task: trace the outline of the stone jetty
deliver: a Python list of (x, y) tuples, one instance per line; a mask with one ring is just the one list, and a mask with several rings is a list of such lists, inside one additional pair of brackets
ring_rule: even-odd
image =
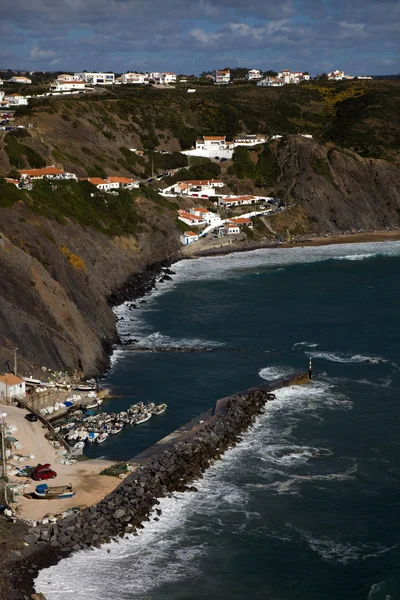
[[(210, 409), (195, 420), (185, 425), (130, 461), (136, 469), (115, 490), (96, 505), (58, 521), (51, 526), (30, 528), (28, 543), (35, 546), (34, 552), (51, 553), (51, 564), (56, 562), (70, 553), (102, 544), (134, 532), (141, 527), (161, 498), (173, 492), (197, 491), (192, 482), (202, 477), (202, 473), (229, 448), (240, 440), (240, 436), (263, 410), (266, 403), (275, 399), (274, 390), (287, 386), (309, 382), (308, 375), (301, 375), (267, 385), (250, 389), (235, 395), (220, 400)], [(155, 511), (159, 515), (161, 511), (157, 507)]]

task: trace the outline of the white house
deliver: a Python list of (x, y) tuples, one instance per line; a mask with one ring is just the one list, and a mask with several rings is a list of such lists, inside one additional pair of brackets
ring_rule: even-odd
[(233, 155), (234, 143), (226, 141), (226, 136), (203, 136), (203, 138), (195, 141), (195, 149), (191, 150), (182, 151), (183, 154), (197, 156), (201, 156), (209, 158), (216, 158), (220, 159), (222, 158), (231, 159)]
[(222, 221), (220, 215), (201, 207), (193, 208), (189, 209), (189, 213), (204, 219), (208, 225), (217, 226), (221, 225)]
[(33, 83), (32, 82), (31, 79), (28, 78), (24, 76), (14, 76), (8, 80), (7, 83), (29, 84)]
[(282, 79), (278, 77), (267, 77), (257, 83), (257, 86), (264, 87), (281, 87), (285, 85), (285, 81)]
[(99, 177), (88, 178), (87, 181), (96, 186), (99, 190), (107, 192), (109, 191), (121, 189), (131, 189), (139, 187), (139, 182), (135, 180), (129, 178), (121, 177), (114, 177), (110, 176), (106, 179), (98, 178)]
[(121, 80), (122, 80), (122, 84), (143, 84), (147, 82), (147, 77), (145, 74), (139, 73), (134, 73), (130, 72), (122, 75)]
[(178, 182), (162, 190), (162, 193), (167, 194), (192, 195), (193, 193), (197, 193), (199, 192), (205, 195), (210, 196), (215, 195), (215, 189), (220, 188), (224, 186), (224, 182), (220, 180), (187, 180)]
[(226, 235), (231, 235), (238, 234), (240, 233), (240, 229), (238, 225), (231, 223), (226, 223), (223, 230)]
[(178, 210), (178, 219), (187, 224), (191, 225), (202, 226), (206, 224), (206, 220), (202, 217), (197, 216), (186, 211), (181, 209), (182, 210)]
[(257, 69), (253, 69), (249, 70), (246, 77), (248, 80), (252, 80), (261, 79), (261, 71)]
[(231, 223), (240, 227), (246, 226), (250, 229), (253, 229), (253, 223), (250, 218), (242, 217), (235, 217), (231, 219), (230, 218), (230, 223)]
[(153, 80), (157, 83), (158, 83), (162, 80), (163, 74), (160, 72), (150, 72), (148, 75), (149, 80)]
[(175, 84), (177, 81), (177, 77), (175, 73), (169, 72), (164, 72), (163, 74), (162, 72), (162, 77), (161, 82), (165, 84)]
[(8, 102), (9, 107), (10, 106), (19, 106), (28, 105), (28, 98), (16, 93), (15, 93), (3, 97), (6, 102)]
[(20, 170), (21, 179), (37, 180), (38, 179), (56, 179), (54, 180), (72, 179), (76, 180), (77, 178), (75, 174), (63, 171), (59, 169), (54, 166), (50, 166), (39, 169), (34, 169)]
[(4, 83), (3, 79), (0, 78), (0, 85), (3, 85)]
[(230, 82), (230, 71), (229, 69), (226, 69), (222, 70), (216, 70), (215, 73), (215, 84), (229, 84)]
[(255, 204), (261, 200), (257, 197), (250, 195), (245, 196), (240, 196), (224, 198), (218, 198), (218, 205), (225, 208), (232, 208), (237, 206), (241, 206)]
[(25, 397), (26, 393), (25, 386), (25, 381), (18, 377), (12, 374), (6, 374), (0, 376), (0, 403), (6, 403), (10, 399), (19, 396)]
[(345, 75), (344, 71), (335, 70), (329, 73), (328, 74), (328, 79), (331, 80), (335, 81), (339, 81), (344, 79)]
[(180, 236), (180, 240), (183, 245), (187, 245), (192, 243), (198, 241), (199, 237), (196, 233), (189, 231), (185, 232), (184, 233), (184, 234)]
[(265, 135), (253, 134), (248, 134), (250, 135), (243, 134), (245, 135), (241, 135), (234, 139), (234, 147), (238, 146), (243, 145), (251, 146), (264, 143), (267, 141), (267, 137)]
[(75, 81), (79, 79), (75, 76), (77, 75), (67, 74), (61, 74), (57, 76), (57, 80), (64, 81)]
[(72, 80), (64, 80), (58, 79), (50, 84), (49, 88), (51, 92), (67, 92), (73, 90), (84, 90), (86, 85), (84, 81)]
[(88, 84), (93, 85), (111, 85), (115, 83), (115, 74), (110, 72), (106, 73), (100, 72), (90, 72), (92, 73), (84, 72), (79, 73), (75, 73), (74, 76), (78, 81), (83, 81)]

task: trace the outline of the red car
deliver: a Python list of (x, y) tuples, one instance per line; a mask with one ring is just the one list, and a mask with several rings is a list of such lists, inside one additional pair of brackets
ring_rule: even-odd
[(39, 464), (33, 471), (30, 477), (34, 480), (43, 480), (55, 478), (57, 475), (57, 473), (51, 469), (51, 465), (47, 463), (47, 464), (43, 465)]

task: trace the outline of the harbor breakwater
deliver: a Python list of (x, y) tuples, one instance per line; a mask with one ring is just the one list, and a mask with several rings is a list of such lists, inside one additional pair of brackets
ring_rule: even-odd
[(40, 569), (53, 565), (73, 552), (91, 548), (134, 533), (143, 526), (142, 522), (152, 518), (159, 519), (161, 512), (158, 499), (178, 491), (197, 492), (193, 483), (202, 476), (203, 472), (228, 449), (240, 441), (240, 435), (252, 424), (267, 402), (274, 400), (274, 390), (308, 382), (308, 374), (300, 374), (267, 385), (251, 388), (241, 393), (218, 400), (215, 405), (196, 419), (170, 434), (131, 460), (134, 470), (115, 490), (96, 505), (71, 515), (49, 526), (31, 527), (25, 541), (31, 545), (29, 559), (16, 570), (19, 580), (29, 578), (32, 583)]

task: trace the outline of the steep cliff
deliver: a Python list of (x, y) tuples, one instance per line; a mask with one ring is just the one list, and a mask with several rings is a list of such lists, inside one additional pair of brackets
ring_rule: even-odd
[(63, 224), (32, 213), (21, 200), (10, 208), (0, 208), (0, 362), (10, 357), (10, 348), (18, 346), (23, 368), (44, 365), (57, 369), (81, 369), (87, 374), (103, 369), (107, 363), (107, 352), (117, 336), (114, 316), (108, 302), (111, 292), (123, 284), (132, 273), (142, 270), (154, 262), (165, 260), (178, 250), (178, 233), (173, 215), (167, 210), (162, 214), (146, 200), (146, 209), (149, 222), (157, 220), (157, 228), (146, 228), (138, 235), (112, 237), (72, 221)]

